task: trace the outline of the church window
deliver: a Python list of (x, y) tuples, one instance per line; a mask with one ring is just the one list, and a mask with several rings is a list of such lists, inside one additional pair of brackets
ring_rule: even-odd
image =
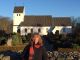
[(40, 27), (38, 30), (39, 34), (41, 31)]
[(17, 15), (18, 17), (18, 14)]
[(27, 33), (27, 29), (25, 27), (25, 33)]
[(33, 33), (33, 29), (31, 29), (31, 33)]
[(17, 14), (17, 16), (20, 16), (20, 14)]

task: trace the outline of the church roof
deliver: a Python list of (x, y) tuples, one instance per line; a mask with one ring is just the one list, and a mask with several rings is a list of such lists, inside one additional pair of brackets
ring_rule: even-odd
[(52, 16), (36, 16), (32, 15), (34, 16), (24, 16), (24, 22), (21, 22), (20, 26), (51, 26), (52, 24)]
[(14, 7), (14, 9), (13, 13), (22, 13), (24, 11), (24, 7), (22, 6), (20, 6), (16, 7), (18, 6)]
[(52, 22), (54, 26), (71, 26), (72, 25), (71, 20), (71, 18), (69, 17), (53, 17), (53, 22)]

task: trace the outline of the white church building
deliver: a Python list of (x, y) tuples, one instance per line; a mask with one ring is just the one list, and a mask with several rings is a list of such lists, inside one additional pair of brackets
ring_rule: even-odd
[[(37, 15), (39, 16), (32, 15), (28, 16), (29, 15), (25, 15), (25, 8), (22, 6), (16, 6), (18, 7), (14, 7), (13, 16), (13, 32), (17, 33), (18, 29), (20, 29), (21, 36), (22, 35), (24, 35), (30, 33), (35, 33), (35, 32), (40, 34), (41, 35), (47, 35), (48, 31), (53, 31), (51, 32), (55, 33), (57, 29), (60, 33), (63, 33), (63, 28), (65, 27), (64, 31), (65, 29), (66, 31), (66, 33), (70, 33), (72, 28), (71, 21), (70, 17), (54, 17), (47, 15), (43, 16), (45, 15), (39, 15), (41, 16)], [(53, 27), (55, 28), (53, 30), (49, 30)]]

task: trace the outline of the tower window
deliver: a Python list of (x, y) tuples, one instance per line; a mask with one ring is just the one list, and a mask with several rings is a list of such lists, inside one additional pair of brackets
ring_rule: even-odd
[(20, 29), (18, 27), (17, 32), (18, 33), (20, 33)]
[(17, 15), (18, 17), (18, 14)]
[(20, 14), (17, 14), (17, 16), (20, 16)]

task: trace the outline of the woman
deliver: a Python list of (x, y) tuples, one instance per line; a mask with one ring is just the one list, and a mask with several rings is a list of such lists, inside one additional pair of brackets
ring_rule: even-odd
[(40, 35), (37, 33), (33, 34), (33, 36), (31, 38), (30, 42), (24, 49), (22, 55), (22, 59), (25, 60), (49, 60), (47, 58), (47, 54), (45, 48), (43, 46), (43, 40), (42, 40)]

